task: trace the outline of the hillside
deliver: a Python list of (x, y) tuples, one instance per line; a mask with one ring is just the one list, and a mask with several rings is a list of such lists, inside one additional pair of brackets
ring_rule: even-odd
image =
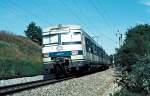
[(8, 77), (17, 77), (26, 76), (30, 76), (38, 74), (42, 74), (42, 60), (41, 47), (35, 43), (25, 37), (21, 36), (13, 35), (13, 34), (2, 31), (0, 31), (0, 79), (4, 79)]

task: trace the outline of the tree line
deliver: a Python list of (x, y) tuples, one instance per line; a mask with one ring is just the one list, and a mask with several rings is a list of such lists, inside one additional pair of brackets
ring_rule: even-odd
[(133, 27), (129, 28), (126, 33), (126, 37), (122, 46), (118, 49), (116, 54), (114, 55), (115, 59), (115, 66), (116, 66), (119, 73), (118, 74), (117, 83), (121, 86), (121, 90), (118, 92), (116, 92), (115, 96), (148, 96), (150, 93), (150, 25), (146, 24), (140, 24)]

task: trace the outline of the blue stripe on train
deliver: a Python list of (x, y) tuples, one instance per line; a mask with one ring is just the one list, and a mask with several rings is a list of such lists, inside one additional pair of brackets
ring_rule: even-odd
[(70, 51), (64, 51), (60, 52), (55, 52), (49, 53), (49, 57), (56, 57), (67, 56), (71, 56), (72, 54), (72, 52)]

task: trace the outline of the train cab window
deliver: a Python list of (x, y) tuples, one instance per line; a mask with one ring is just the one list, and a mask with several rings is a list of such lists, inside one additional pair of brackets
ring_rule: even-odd
[(70, 42), (71, 40), (71, 34), (69, 33), (63, 33), (65, 34), (61, 34), (61, 41), (64, 42)]
[(81, 33), (79, 32), (73, 32), (71, 36), (71, 40), (74, 41), (81, 41)]
[(70, 33), (62, 34), (61, 35), (61, 39), (62, 45), (75, 44), (81, 44), (81, 37), (80, 32), (68, 32)]
[(53, 44), (58, 44), (58, 38), (59, 40), (58, 35), (59, 34), (51, 34), (50, 37), (50, 42), (51, 46)]
[(43, 44), (46, 45), (44, 44), (49, 44), (50, 43), (50, 39), (49, 36), (43, 36)]

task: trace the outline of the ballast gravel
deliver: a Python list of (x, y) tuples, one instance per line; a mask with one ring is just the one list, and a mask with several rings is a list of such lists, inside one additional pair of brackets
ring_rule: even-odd
[(39, 76), (27, 77), (17, 78), (5, 80), (0, 80), (0, 87), (11, 85), (25, 83), (39, 80), (43, 80), (43, 75), (37, 75)]
[(111, 85), (115, 85), (114, 82), (114, 77), (115, 73), (113, 68), (110, 68), (110, 69), (89, 75), (84, 76), (79, 78), (69, 79), (71, 80), (64, 81), (57, 83), (40, 87), (33, 89), (25, 91), (20, 92), (18, 93), (12, 94), (9, 96), (109, 96), (110, 92), (113, 92), (115, 89), (115, 87)]

